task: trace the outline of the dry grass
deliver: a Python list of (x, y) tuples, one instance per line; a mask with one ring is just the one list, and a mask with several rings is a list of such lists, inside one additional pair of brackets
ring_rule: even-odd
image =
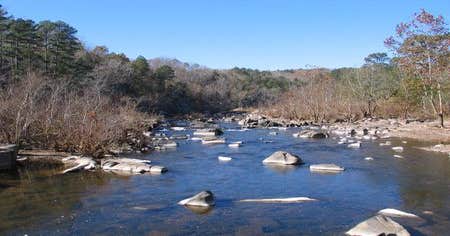
[(141, 132), (148, 123), (146, 123), (149, 117), (136, 111), (133, 103), (126, 100), (121, 100), (113, 102), (107, 97), (102, 95), (99, 91), (91, 88), (72, 92), (69, 86), (32, 74), (27, 76), (20, 81), (9, 86), (0, 92), (0, 142), (15, 143), (21, 146), (27, 146), (43, 148), (50, 148), (63, 151), (77, 152), (98, 157), (103, 155), (112, 145), (125, 141), (129, 132)]

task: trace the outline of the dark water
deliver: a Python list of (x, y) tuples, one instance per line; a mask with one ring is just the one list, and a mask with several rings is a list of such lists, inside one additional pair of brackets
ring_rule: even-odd
[[(278, 136), (268, 135), (271, 130), (256, 129), (243, 132), (225, 131), (227, 141), (245, 141), (241, 148), (233, 149), (223, 145), (206, 146), (193, 141), (180, 141), (177, 150), (152, 153), (141, 157), (150, 159), (155, 163), (168, 167), (169, 171), (162, 175), (121, 176), (99, 172), (76, 173), (55, 177), (51, 171), (22, 171), (16, 174), (2, 174), (0, 182), (0, 233), (10, 235), (84, 235), (88, 234), (143, 235), (341, 235), (357, 223), (370, 217), (383, 208), (394, 208), (420, 215), (424, 220), (395, 220), (403, 225), (414, 235), (447, 235), (450, 230), (450, 159), (446, 156), (415, 149), (416, 143), (401, 144), (399, 140), (393, 140), (393, 144), (400, 144), (405, 147), (404, 159), (394, 158), (391, 147), (379, 147), (377, 141), (364, 142), (360, 150), (352, 150), (332, 139), (322, 140), (294, 139), (291, 134), (296, 130), (280, 131)], [(216, 205), (210, 212), (196, 213), (175, 203), (202, 190), (212, 190), (216, 197)], [(307, 164), (297, 167), (276, 168), (265, 166), (260, 161), (278, 149), (300, 155)], [(319, 199), (317, 202), (292, 204), (239, 203), (235, 200), (253, 198), (297, 197), (304, 196)], [(310, 172), (308, 166), (317, 163), (334, 163), (347, 168), (340, 174), (319, 174)], [(232, 156), (232, 162), (222, 163), (217, 160), (218, 155)], [(367, 156), (373, 156), (373, 161), (363, 160)], [(433, 214), (426, 214), (422, 212), (431, 210)]]

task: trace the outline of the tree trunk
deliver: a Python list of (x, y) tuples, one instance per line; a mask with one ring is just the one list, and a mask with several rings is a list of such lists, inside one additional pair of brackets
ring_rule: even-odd
[(444, 126), (444, 117), (443, 106), (441, 91), (441, 86), (439, 82), (437, 85), (438, 89), (438, 93), (439, 109), (440, 125), (442, 129)]
[(440, 123), (440, 127), (443, 128), (444, 128), (444, 114), (443, 113), (439, 113)]

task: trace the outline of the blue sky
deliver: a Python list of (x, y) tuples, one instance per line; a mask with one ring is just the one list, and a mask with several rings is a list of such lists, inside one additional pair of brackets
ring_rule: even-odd
[(196, 63), (213, 68), (230, 68), (235, 66), (259, 69), (273, 69), (304, 68), (308, 66), (318, 66), (332, 68), (348, 66), (359, 66), (367, 54), (374, 52), (386, 51), (382, 41), (394, 32), (395, 25), (400, 22), (409, 20), (413, 13), (423, 8), (435, 14), (442, 14), (449, 23), (450, 15), (450, 0), (339, 0), (318, 1), (286, 0), (199, 0), (195, 1), (171, 0), (76, 0), (0, 0), (1, 4), (16, 17), (28, 18), (38, 22), (45, 19), (64, 21), (78, 29), (78, 37), (89, 47), (104, 45), (114, 52), (123, 52), (131, 58), (142, 55), (147, 58), (162, 57), (177, 58), (185, 62)]

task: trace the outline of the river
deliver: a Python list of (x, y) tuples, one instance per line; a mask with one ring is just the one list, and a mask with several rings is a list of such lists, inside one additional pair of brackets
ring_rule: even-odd
[[(207, 145), (188, 140), (177, 141), (179, 145), (176, 149), (136, 156), (167, 167), (169, 171), (161, 175), (151, 175), (121, 176), (100, 171), (72, 173), (65, 175), (54, 175), (57, 170), (24, 170), (11, 174), (2, 173), (0, 183), (0, 233), (8, 235), (84, 235), (88, 234), (143, 235), (341, 235), (358, 223), (370, 217), (383, 208), (394, 208), (419, 215), (421, 220), (393, 219), (405, 226), (412, 235), (446, 235), (450, 230), (450, 158), (446, 155), (423, 151), (415, 148), (418, 144), (411, 140), (406, 144), (396, 139), (391, 140), (394, 145), (404, 145), (403, 159), (395, 158), (390, 146), (379, 146), (379, 141), (364, 141), (360, 149), (350, 149), (331, 138), (318, 140), (293, 138), (292, 134), (299, 129), (291, 128), (287, 130), (257, 129), (238, 131), (234, 124), (222, 124), (225, 131), (224, 136), (228, 141), (244, 141), (241, 148), (230, 148), (225, 144)], [(195, 212), (176, 203), (203, 190), (211, 190), (216, 198), (216, 206), (207, 212)], [(306, 165), (294, 167), (275, 167), (262, 165), (263, 159), (279, 149), (301, 156)], [(247, 203), (236, 201), (251, 198), (280, 198), (301, 196), (314, 198), (320, 201), (285, 204)], [(332, 163), (345, 167), (345, 171), (335, 174), (310, 173), (309, 164)], [(233, 157), (231, 162), (218, 162), (218, 155)], [(175, 132), (192, 134), (191, 130)], [(364, 160), (368, 156), (374, 157), (373, 161)], [(270, 135), (275, 130), (279, 135)]]

